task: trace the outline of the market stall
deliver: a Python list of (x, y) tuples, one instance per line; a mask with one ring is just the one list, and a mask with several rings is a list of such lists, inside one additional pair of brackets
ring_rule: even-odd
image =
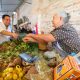
[[(0, 27), (0, 80), (80, 80), (80, 36), (79, 38), (80, 30), (80, 5), (80, 1), (78, 0), (67, 0), (69, 1), (63, 0), (18, 0), (1, 0), (0, 3), (0, 22), (1, 20)], [(5, 38), (5, 40), (1, 40)], [(72, 27), (73, 25), (73, 29)], [(25, 41), (24, 39), (25, 37)]]
[[(11, 41), (5, 42), (1, 44), (0, 45), (0, 80), (33, 80), (31, 79), (36, 80), (40, 80), (38, 79), (43, 80), (41, 79), (46, 80), (44, 79), (48, 80), (46, 79), (51, 80), (53, 80), (53, 69), (52, 67), (56, 66), (58, 64), (56, 60), (58, 58), (54, 57), (52, 58), (54, 59), (48, 59), (47, 57), (43, 56), (44, 51), (40, 51), (38, 48), (38, 44), (34, 43), (25, 43), (19, 40), (13, 40)], [(21, 54), (27, 54), (24, 56), (20, 57)], [(50, 60), (54, 60), (52, 62), (52, 64)], [(43, 75), (43, 79), (42, 77)], [(56, 62), (53, 62), (54, 61)]]
[(70, 56), (66, 57), (62, 62), (62, 60), (61, 56), (53, 49), (52, 51), (45, 51), (41, 50), (38, 48), (38, 44), (34, 43), (24, 43), (23, 41), (19, 40), (10, 40), (12, 41), (5, 42), (1, 44), (0, 45), (0, 80), (59, 80), (57, 79), (61, 80), (65, 80), (63, 79), (67, 80), (71, 79), (72, 80), (77, 80), (75, 79), (79, 80), (80, 71), (79, 66), (76, 60), (75, 59), (76, 57), (77, 61), (80, 53), (74, 58), (75, 57)]

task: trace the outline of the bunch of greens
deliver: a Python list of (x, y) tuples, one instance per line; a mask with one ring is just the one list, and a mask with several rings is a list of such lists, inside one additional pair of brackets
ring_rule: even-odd
[(0, 58), (2, 58), (6, 59), (13, 56), (16, 57), (20, 54), (20, 53), (25, 52), (32, 55), (37, 55), (38, 53), (38, 44), (34, 43), (24, 43), (23, 41), (19, 40), (14, 40), (6, 42), (5, 42), (1, 44), (0, 45)]

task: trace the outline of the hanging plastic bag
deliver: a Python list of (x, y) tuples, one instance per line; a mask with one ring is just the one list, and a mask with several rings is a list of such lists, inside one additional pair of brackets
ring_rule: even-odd
[(47, 71), (47, 70), (51, 70), (50, 69), (48, 66), (46, 61), (42, 58), (40, 60), (36, 61), (35, 66), (39, 74), (41, 74)]
[(31, 74), (31, 80), (43, 80), (39, 74)]

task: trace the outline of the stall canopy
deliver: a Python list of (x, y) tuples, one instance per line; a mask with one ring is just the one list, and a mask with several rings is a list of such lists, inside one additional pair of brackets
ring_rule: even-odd
[(20, 4), (24, 1), (22, 0), (0, 0), (0, 18), (3, 14), (7, 14), (11, 15), (16, 9), (19, 5), (22, 5)]

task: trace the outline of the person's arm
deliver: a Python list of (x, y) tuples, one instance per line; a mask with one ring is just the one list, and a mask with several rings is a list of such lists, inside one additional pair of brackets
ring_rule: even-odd
[(22, 39), (23, 41), (28, 43), (29, 42), (41, 43), (44, 43), (45, 41), (40, 39), (40, 40), (35, 39), (31, 37), (26, 37), (28, 36), (25, 37)]
[(6, 31), (7, 30), (4, 30), (0, 32), (0, 34), (7, 35), (5, 36), (10, 36), (14, 38), (17, 38), (18, 36), (18, 34)]
[(4, 30), (0, 32), (0, 34), (2, 34), (8, 36), (12, 36), (12, 33)]
[(28, 43), (29, 42), (33, 42), (38, 43), (38, 41), (30, 37), (25, 37), (22, 39), (23, 41)]
[(54, 42), (55, 41), (55, 37), (51, 34), (37, 34), (39, 35), (35, 34), (29, 34), (26, 36), (31, 37), (37, 40), (37, 41), (41, 41), (42, 40), (46, 42)]

